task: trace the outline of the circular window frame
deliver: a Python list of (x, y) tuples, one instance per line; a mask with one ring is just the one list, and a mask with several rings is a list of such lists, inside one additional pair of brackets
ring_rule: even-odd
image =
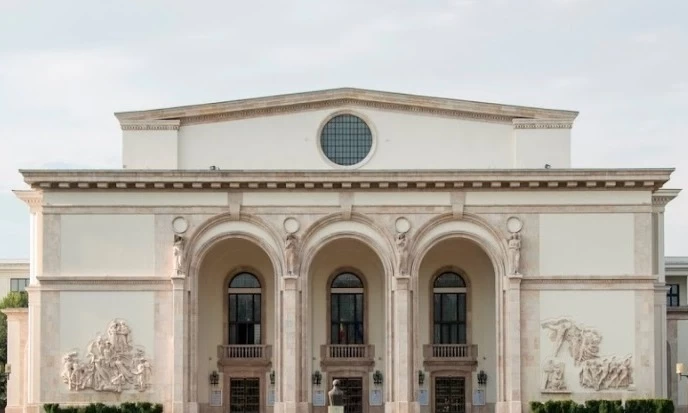
[[(315, 141), (317, 149), (322, 159), (329, 165), (334, 168), (345, 170), (357, 169), (367, 164), (374, 155), (377, 148), (377, 131), (373, 124), (370, 120), (368, 116), (357, 111), (347, 109), (342, 110), (330, 113), (321, 123), (318, 128)], [(351, 115), (360, 118), (367, 126), (371, 132), (372, 140), (371, 148), (366, 156), (358, 163), (351, 165), (341, 165), (334, 162), (327, 156), (323, 150), (321, 142), (322, 133), (326, 125), (334, 118), (341, 115)]]

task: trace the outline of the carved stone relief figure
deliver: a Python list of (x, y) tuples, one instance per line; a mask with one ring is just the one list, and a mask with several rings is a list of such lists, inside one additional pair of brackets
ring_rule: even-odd
[(553, 356), (557, 357), (564, 343), (568, 344), (569, 353), (577, 367), (583, 361), (599, 357), (599, 347), (602, 337), (596, 330), (578, 324), (567, 318), (560, 318), (553, 320), (547, 321), (542, 324), (543, 328), (550, 330), (550, 338), (553, 343)]
[(611, 389), (620, 389), (627, 388), (633, 384), (632, 373), (632, 356), (628, 355), (620, 359), (615, 356), (594, 359), (586, 361), (583, 365), (580, 374), (580, 383), (582, 387), (593, 389), (597, 391)]
[(174, 266), (175, 274), (179, 276), (183, 274), (183, 260), (184, 242), (184, 238), (180, 235), (175, 235), (174, 238), (173, 250), (175, 262), (174, 260)]
[(295, 265), (297, 257), (297, 251), (298, 237), (292, 233), (287, 235), (285, 245), (285, 255), (286, 267), (287, 275), (295, 275)]
[(131, 329), (123, 319), (116, 319), (109, 323), (107, 330), (107, 338), (99, 334), (87, 346), (87, 361), (81, 362), (78, 358), (78, 352), (69, 352), (63, 358), (63, 366), (61, 377), (64, 383), (68, 385), (68, 390), (75, 391), (89, 389), (97, 391), (107, 391), (119, 393), (132, 387), (140, 391), (144, 391), (150, 387), (151, 373), (151, 366), (143, 349), (134, 349), (131, 338)]
[(509, 274), (515, 275), (516, 274), (520, 274), (520, 259), (521, 239), (519, 233), (513, 233), (509, 238), (508, 242), (509, 258)]
[(543, 371), (545, 379), (543, 389), (550, 391), (563, 391), (567, 390), (565, 379), (565, 363), (551, 359), (548, 359), (544, 366)]
[(597, 391), (609, 389), (622, 389), (627, 388), (633, 384), (632, 355), (628, 355), (620, 359), (616, 356), (600, 357), (600, 344), (602, 340), (601, 334), (593, 329), (579, 324), (568, 318), (560, 318), (542, 323), (542, 327), (550, 331), (550, 338), (553, 343), (553, 357), (558, 356), (564, 343), (568, 345), (569, 353), (573, 360), (575, 366), (580, 367), (579, 378), (581, 387), (593, 389)]
[(399, 233), (396, 237), (396, 242), (398, 257), (398, 262), (397, 275), (406, 275), (407, 271), (408, 257), (408, 241), (407, 237), (405, 233)]

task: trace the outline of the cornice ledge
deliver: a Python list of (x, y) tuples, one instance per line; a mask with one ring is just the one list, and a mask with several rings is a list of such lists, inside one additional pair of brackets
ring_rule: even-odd
[(678, 196), (682, 189), (658, 189), (652, 196), (652, 206), (664, 207), (670, 202)]
[(114, 113), (120, 122), (127, 122), (133, 120), (162, 119), (180, 119), (183, 124), (208, 122), (324, 108), (341, 105), (359, 105), (377, 108), (464, 117), (475, 119), (510, 123), (513, 118), (553, 118), (573, 121), (578, 115), (577, 111), (550, 109), (426, 96), (352, 88), (339, 88), (325, 90), (259, 97), (212, 103)]
[(33, 190), (12, 190), (16, 197), (22, 201), (33, 211), (40, 208), (43, 202), (43, 194), (41, 191)]
[(512, 121), (514, 129), (572, 129), (573, 125), (573, 121), (564, 119), (514, 119)]
[(128, 285), (135, 284), (161, 284), (170, 285), (170, 279), (163, 277), (148, 277), (126, 276), (39, 276), (37, 279), (41, 285), (63, 285), (86, 284), (124, 284)]
[(635, 283), (650, 283), (654, 284), (657, 280), (657, 276), (646, 276), (628, 275), (608, 276), (569, 275), (565, 276), (525, 276), (521, 279), (523, 284), (569, 284), (573, 283), (594, 284), (601, 284), (618, 283), (622, 284)]
[(122, 131), (150, 131), (173, 130), (178, 130), (180, 126), (180, 120), (127, 120), (120, 123)]

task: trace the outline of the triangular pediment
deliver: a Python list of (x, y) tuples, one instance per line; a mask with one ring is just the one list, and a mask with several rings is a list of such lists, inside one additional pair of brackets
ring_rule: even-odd
[(345, 106), (354, 107), (365, 107), (377, 109), (481, 120), (490, 122), (511, 123), (517, 120), (551, 120), (572, 122), (579, 113), (575, 111), (539, 108), (416, 95), (352, 88), (338, 88), (317, 91), (261, 97), (204, 104), (137, 111), (119, 112), (115, 114), (122, 125), (142, 123), (172, 122), (178, 125), (206, 123), (330, 108)]

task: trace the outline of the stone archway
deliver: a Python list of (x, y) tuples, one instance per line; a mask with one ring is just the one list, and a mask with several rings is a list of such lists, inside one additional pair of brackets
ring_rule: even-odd
[[(389, 326), (391, 317), (389, 309), (390, 297), (389, 283), (394, 271), (396, 258), (390, 236), (368, 217), (353, 213), (349, 219), (343, 219), (341, 214), (332, 215), (324, 218), (312, 225), (303, 237), (300, 274), (302, 278), (301, 289), (304, 302), (302, 309), (302, 358), (307, 363), (302, 366), (301, 382), (310, 384), (311, 364), (313, 344), (312, 331), (313, 325), (310, 315), (313, 309), (313, 274), (314, 264), (323, 253), (332, 253), (333, 246), (350, 246), (366, 256), (378, 261), (381, 274), (375, 276), (363, 274), (361, 275), (380, 288), (379, 294), (383, 302), (381, 306), (384, 311), (382, 327)], [(375, 347), (375, 358), (384, 357), (384, 375), (388, 381), (392, 380), (391, 365), (388, 361), (391, 343), (390, 337), (386, 337), (384, 345)], [(357, 260), (353, 257), (346, 266), (341, 259), (332, 267), (328, 277), (333, 276), (337, 269), (350, 269), (354, 271), (362, 269), (357, 264)], [(384, 384), (384, 400), (391, 400), (391, 385)], [(310, 398), (310, 391), (304, 389), (303, 395)], [(361, 373), (356, 369), (356, 374)]]
[[(185, 249), (184, 273), (188, 276), (182, 279), (173, 279), (174, 339), (174, 380), (173, 391), (175, 403), (189, 404), (192, 411), (199, 409), (199, 403), (204, 402), (204, 397), (199, 398), (199, 391), (204, 390), (207, 385), (199, 383), (201, 370), (205, 370), (208, 366), (201, 366), (198, 356), (199, 352), (199, 282), (204, 263), (213, 250), (221, 247), (223, 243), (234, 242), (264, 254), (265, 264), (257, 267), (264, 267), (263, 272), (273, 278), (264, 293), (272, 297), (276, 296), (278, 274), (282, 273), (283, 263), (279, 235), (268, 225), (255, 217), (242, 215), (241, 220), (226, 214), (222, 214), (211, 218), (202, 224), (191, 234)], [(242, 268), (256, 268), (253, 262), (243, 263), (238, 259), (226, 269), (227, 274), (222, 274), (223, 283), (229, 274)], [(276, 347), (280, 337), (273, 337)]]
[[(495, 327), (496, 345), (496, 358), (497, 411), (521, 411), (520, 388), (520, 304), (519, 298), (520, 278), (505, 280), (507, 273), (507, 250), (506, 241), (500, 233), (478, 217), (467, 214), (460, 220), (455, 219), (450, 213), (433, 219), (420, 228), (412, 239), (411, 252), (411, 274), (414, 291), (420, 291), (420, 273), (421, 265), (427, 254), (440, 244), (453, 240), (464, 240), (475, 245), (485, 254), (491, 265), (494, 278)], [(414, 364), (415, 369), (423, 369), (422, 356), (415, 357)], [(420, 307), (418, 293), (414, 298), (414, 308)], [(414, 322), (414, 329), (419, 328), (417, 318)], [(507, 312), (509, 319), (505, 320)], [(422, 343), (416, 343), (417, 348)]]

